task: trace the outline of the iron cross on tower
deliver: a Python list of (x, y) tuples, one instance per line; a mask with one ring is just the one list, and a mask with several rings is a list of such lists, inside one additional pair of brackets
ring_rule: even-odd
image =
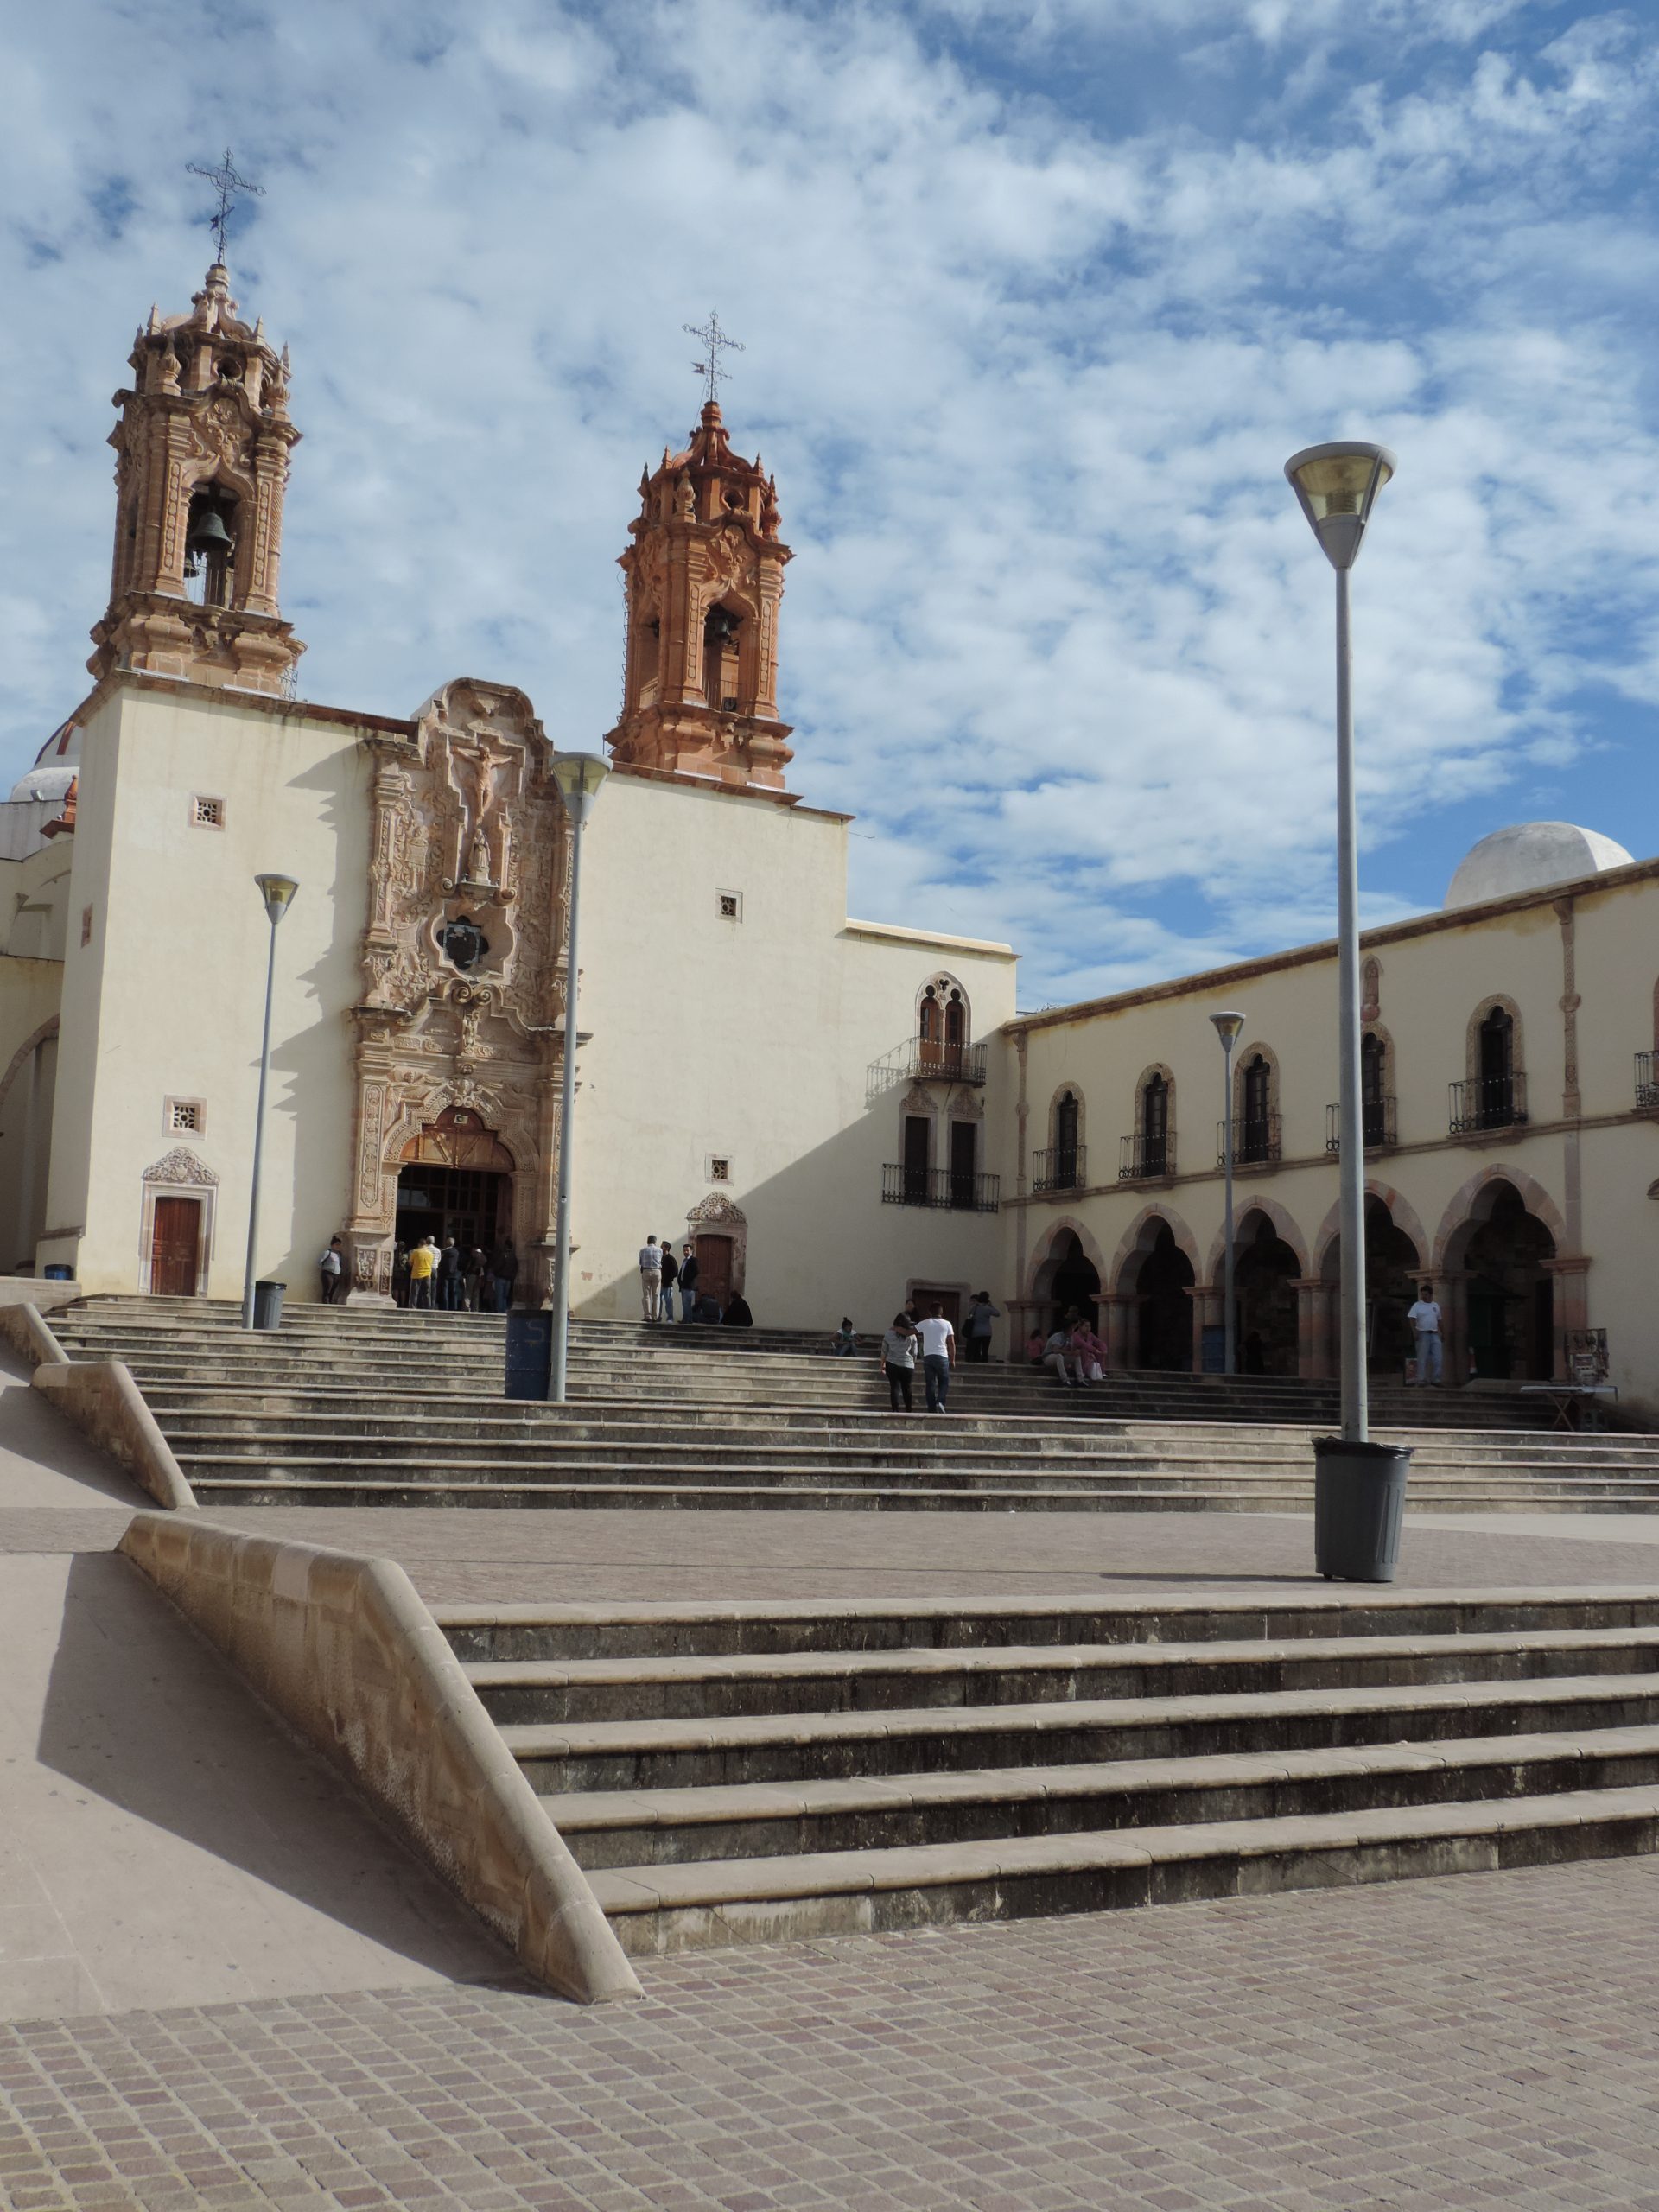
[(718, 399), (717, 385), (720, 381), (729, 380), (729, 374), (720, 366), (719, 355), (724, 350), (741, 351), (746, 350), (740, 342), (731, 339), (720, 327), (716, 310), (712, 310), (707, 327), (683, 326), (685, 333), (697, 338), (706, 349), (706, 359), (693, 365), (695, 372), (706, 380), (706, 401), (715, 404)]
[(238, 194), (264, 197), (264, 188), (240, 175), (234, 168), (231, 150), (227, 146), (219, 165), (212, 168), (192, 163), (188, 165), (188, 173), (201, 177), (217, 188), (218, 208), (206, 219), (216, 235), (216, 260), (222, 264), (226, 260), (227, 221)]

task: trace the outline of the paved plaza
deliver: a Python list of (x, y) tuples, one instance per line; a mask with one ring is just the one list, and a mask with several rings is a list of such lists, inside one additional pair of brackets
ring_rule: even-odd
[[(477, 1930), (432, 1934), (445, 1902), (413, 1904), (410, 1929), (346, 1903), (358, 1865), (373, 1876), (385, 1842), (332, 1832), (333, 1882), (283, 1870), (283, 1808), (232, 1770), (168, 1813), (129, 1783), (111, 1800), (88, 1756), (72, 1768), (91, 1818), (115, 1809), (162, 1846), (223, 1857), (226, 1805), (242, 1808), (236, 1868), (274, 1929), (305, 1923), (291, 1961), (270, 1941), (245, 2000), (201, 2002), (203, 1958), (184, 1961), (173, 2001), (64, 2003), (0, 2026), (0, 2204), (13, 2209), (310, 2206), (756, 2212), (823, 2206), (866, 2212), (1228, 2209), (1231, 2212), (1652, 2206), (1659, 2212), (1659, 1862), (1625, 1860), (642, 1961), (645, 2001), (586, 2011), (533, 1992)], [(222, 1518), (399, 1557), (429, 1599), (913, 1595), (1308, 1588), (1312, 1530), (1300, 1516), (248, 1511)], [(62, 1437), (29, 1392), (0, 1391), (0, 1553), (25, 1583), (78, 1558), (94, 1597), (130, 1510), (119, 1478)], [(1505, 1516), (1456, 1524), (1408, 1521), (1402, 1584), (1425, 1587), (1659, 1583), (1659, 1518)], [(150, 1905), (188, 1926), (196, 1894)], [(330, 1911), (340, 1923), (333, 1984), (326, 1950)]]

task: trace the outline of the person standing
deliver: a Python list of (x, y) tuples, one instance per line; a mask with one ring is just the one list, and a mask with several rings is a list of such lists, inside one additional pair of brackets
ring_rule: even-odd
[(687, 1241), (683, 1245), (678, 1271), (678, 1283), (681, 1297), (681, 1320), (690, 1320), (692, 1317), (692, 1309), (696, 1299), (699, 1268), (694, 1244)]
[(674, 1287), (678, 1273), (678, 1266), (672, 1251), (670, 1240), (665, 1236), (659, 1245), (661, 1269), (661, 1290), (660, 1319), (671, 1323), (675, 1319), (674, 1306)]
[(908, 1316), (901, 1311), (884, 1334), (881, 1345), (881, 1367), (889, 1385), (891, 1411), (913, 1412), (912, 1390), (916, 1340)]
[(920, 1325), (926, 1408), (931, 1414), (947, 1411), (950, 1382), (954, 1357), (955, 1331), (937, 1303)]
[(1433, 1296), (1433, 1282), (1423, 1282), (1420, 1287), (1420, 1296), (1409, 1309), (1407, 1317), (1414, 1334), (1416, 1355), (1416, 1382), (1419, 1387), (1441, 1383), (1443, 1370), (1442, 1312)]
[(464, 1310), (474, 1313), (480, 1310), (480, 1291), (486, 1267), (485, 1255), (477, 1246), (469, 1246), (462, 1252), (460, 1263), (461, 1303)]
[(504, 1314), (510, 1309), (518, 1270), (518, 1262), (513, 1240), (509, 1236), (504, 1239), (493, 1261), (493, 1284), (494, 1311)]
[(447, 1237), (440, 1253), (435, 1271), (437, 1281), (437, 1301), (440, 1311), (454, 1312), (459, 1306), (461, 1276), (461, 1254), (453, 1237)]
[(429, 1233), (410, 1253), (410, 1306), (418, 1310), (430, 1310), (433, 1300), (433, 1279), (438, 1259), (438, 1254), (434, 1240)]
[(1000, 1317), (1000, 1311), (993, 1305), (988, 1292), (982, 1291), (974, 1295), (964, 1325), (965, 1357), (972, 1363), (988, 1363), (995, 1320)]
[(638, 1262), (640, 1279), (643, 1319), (648, 1323), (656, 1321), (658, 1318), (662, 1280), (661, 1255), (656, 1236), (648, 1235), (645, 1245), (639, 1251)]
[(321, 1301), (327, 1303), (342, 1302), (345, 1285), (343, 1246), (341, 1238), (337, 1235), (331, 1238), (329, 1245), (321, 1256), (319, 1263)]
[(408, 1246), (399, 1240), (394, 1246), (392, 1266), (392, 1294), (397, 1306), (406, 1309), (410, 1302), (410, 1255)]

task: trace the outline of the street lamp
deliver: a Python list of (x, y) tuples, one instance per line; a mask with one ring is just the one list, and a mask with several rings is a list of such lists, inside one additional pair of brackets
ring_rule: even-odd
[(1306, 448), (1285, 463), (1285, 474), (1336, 575), (1338, 804), (1340, 1306), (1339, 1332), (1343, 1442), (1364, 1443), (1368, 1435), (1364, 1286), (1363, 1152), (1362, 1108), (1357, 829), (1351, 704), (1349, 572), (1357, 559), (1376, 496), (1395, 472), (1395, 457), (1385, 447), (1364, 442), (1339, 442)]
[(558, 1160), (556, 1255), (553, 1288), (554, 1314), (549, 1399), (563, 1403), (566, 1397), (569, 1306), (569, 1217), (575, 1074), (579, 899), (583, 830), (608, 768), (602, 756), (576, 753), (556, 755), (550, 766), (572, 824), (571, 863), (565, 993), (563, 1021), (563, 1092)]
[(241, 1323), (245, 1331), (254, 1328), (257, 1234), (264, 1120), (270, 1065), (276, 928), (299, 888), (296, 880), (276, 874), (261, 874), (254, 879), (264, 900), (270, 929), (263, 1034), (251, 1169), (249, 1222)]
[(1230, 1376), (1236, 1372), (1234, 1179), (1235, 1160), (1232, 1069), (1233, 1055), (1245, 1017), (1236, 1011), (1221, 1011), (1209, 1016), (1217, 1031), (1224, 1055), (1223, 1158), (1224, 1195), (1224, 1372)]

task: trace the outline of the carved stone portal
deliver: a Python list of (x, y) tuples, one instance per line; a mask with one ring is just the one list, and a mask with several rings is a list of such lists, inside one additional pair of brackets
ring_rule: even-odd
[[(368, 920), (362, 944), (364, 995), (356, 1008), (356, 1120), (348, 1239), (354, 1294), (391, 1295), (398, 1173), (406, 1159), (442, 1157), (423, 1141), (447, 1115), (493, 1140), (492, 1162), (512, 1161), (512, 1231), (521, 1257), (520, 1294), (539, 1303), (547, 1294), (554, 1246), (569, 823), (550, 768), (551, 749), (523, 693), (507, 687), (462, 679), (442, 689), (418, 713), (413, 739), (378, 732), (364, 741), (375, 757)], [(458, 968), (446, 944), (467, 960)]]

